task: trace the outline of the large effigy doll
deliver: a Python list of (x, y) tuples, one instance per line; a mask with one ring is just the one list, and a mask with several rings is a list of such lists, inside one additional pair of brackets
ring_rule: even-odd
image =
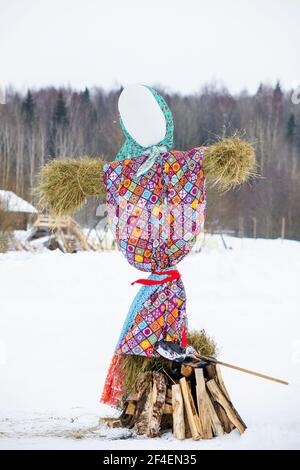
[(152, 88), (142, 85), (131, 85), (122, 90), (119, 101), (120, 125), (126, 139), (114, 161), (110, 162), (85, 157), (77, 160), (53, 160), (42, 169), (40, 191), (43, 205), (58, 215), (71, 213), (83, 204), (87, 196), (105, 195), (109, 218), (118, 247), (130, 264), (139, 270), (151, 274), (148, 278), (137, 279), (133, 284), (138, 283), (142, 285), (134, 298), (123, 327), (110, 365), (101, 398), (101, 402), (114, 406), (119, 406), (125, 392), (125, 373), (122, 363), (124, 356), (131, 355), (152, 358), (159, 355), (160, 342), (177, 344), (184, 348), (188, 347), (187, 336), (186, 293), (178, 268), (180, 261), (190, 252), (197, 237), (203, 228), (206, 211), (206, 179), (224, 191), (240, 184), (253, 174), (255, 166), (255, 155), (251, 144), (236, 136), (220, 140), (212, 145), (199, 147), (186, 151), (173, 149), (173, 137), (174, 127), (172, 113), (164, 99)]

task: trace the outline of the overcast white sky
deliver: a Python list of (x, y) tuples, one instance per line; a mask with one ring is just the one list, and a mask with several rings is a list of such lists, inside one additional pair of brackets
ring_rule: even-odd
[(96, 85), (107, 88), (118, 85), (131, 83), (160, 84), (167, 88), (185, 93), (197, 90), (212, 79), (224, 83), (233, 93), (245, 88), (254, 92), (260, 81), (275, 82), (278, 78), (286, 89), (300, 83), (300, 0), (0, 0), (0, 85), (12, 84), (21, 89), (46, 85), (71, 85), (77, 88)]

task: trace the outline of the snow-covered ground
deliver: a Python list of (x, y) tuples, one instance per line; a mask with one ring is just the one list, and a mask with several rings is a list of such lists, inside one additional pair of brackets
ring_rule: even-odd
[(218, 240), (200, 254), (192, 253), (179, 265), (188, 295), (188, 312), (190, 328), (204, 328), (217, 340), (222, 360), (289, 380), (289, 387), (224, 368), (222, 372), (234, 404), (249, 427), (242, 437), (236, 432), (208, 441), (175, 441), (170, 432), (157, 439), (137, 438), (126, 430), (109, 430), (98, 425), (99, 416), (111, 414), (111, 410), (98, 402), (108, 365), (125, 316), (138, 287), (129, 284), (141, 274), (129, 265), (119, 252), (97, 253), (92, 252), (67, 255), (58, 251), (35, 254), (27, 253), (8, 253), (0, 257), (0, 449), (44, 449), (48, 448), (101, 449), (185, 449), (271, 449), (300, 449), (300, 288), (300, 242), (274, 240), (254, 240), (226, 238), (233, 250), (224, 250)]

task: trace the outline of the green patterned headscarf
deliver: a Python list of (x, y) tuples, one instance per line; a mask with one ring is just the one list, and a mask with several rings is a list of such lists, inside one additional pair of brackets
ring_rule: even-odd
[(147, 160), (148, 162), (147, 167), (145, 171), (149, 169), (152, 165), (155, 158), (160, 153), (160, 149), (164, 147), (168, 150), (172, 149), (173, 143), (173, 134), (174, 130), (173, 119), (171, 111), (167, 104), (161, 95), (158, 94), (155, 90), (148, 86), (144, 85), (145, 87), (149, 89), (155, 98), (165, 117), (166, 123), (166, 133), (164, 139), (160, 142), (154, 146), (143, 147), (134, 140), (132, 136), (128, 133), (120, 116), (119, 119), (121, 128), (124, 134), (126, 139), (119, 152), (115, 160), (123, 160), (127, 158), (132, 158), (137, 157), (143, 154), (148, 154), (149, 156)]

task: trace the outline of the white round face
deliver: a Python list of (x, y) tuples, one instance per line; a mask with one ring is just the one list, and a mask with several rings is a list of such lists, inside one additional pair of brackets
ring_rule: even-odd
[(146, 147), (157, 144), (164, 139), (166, 132), (166, 122), (165, 117), (155, 98), (149, 89), (142, 85), (130, 85), (125, 87), (119, 97), (118, 106), (121, 117), (125, 127), (128, 132), (139, 145)]

